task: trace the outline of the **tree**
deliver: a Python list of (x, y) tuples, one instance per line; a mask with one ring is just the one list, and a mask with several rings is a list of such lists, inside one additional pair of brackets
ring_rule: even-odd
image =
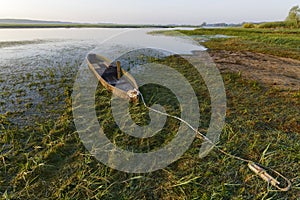
[(290, 9), (288, 17), (286, 19), (287, 22), (291, 22), (295, 23), (296, 26), (299, 27), (300, 21), (300, 10), (299, 6), (295, 6)]
[(203, 27), (207, 26), (207, 23), (205, 22), (204, 21), (201, 25), (201, 27)]

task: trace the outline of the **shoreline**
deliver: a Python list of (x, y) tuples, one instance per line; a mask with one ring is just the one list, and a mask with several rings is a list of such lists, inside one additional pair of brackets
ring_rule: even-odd
[(117, 24), (91, 24), (0, 24), (0, 29), (23, 29), (42, 28), (178, 28), (182, 27), (191, 28), (200, 28), (197, 26), (183, 26), (163, 25), (145, 25)]
[[(143, 199), (150, 194), (153, 199), (192, 199), (201, 197), (206, 200), (209, 196), (222, 197), (228, 199), (261, 199), (265, 198), (286, 199), (296, 199), (300, 194), (295, 188), (285, 193), (279, 192), (270, 193), (269, 186), (240, 163), (211, 151), (205, 159), (200, 159), (198, 153), (203, 141), (195, 139), (186, 153), (178, 160), (163, 169), (140, 175), (115, 170), (98, 161), (84, 146), (74, 123), (73, 110), (81, 107), (72, 107), (75, 99), (72, 95), (77, 68), (81, 65), (81, 60), (75, 60), (71, 64), (69, 58), (61, 60), (52, 69), (53, 61), (41, 66), (49, 69), (40, 71), (34, 70), (28, 73), (15, 76), (16, 82), (6, 81), (6, 77), (0, 80), (3, 85), (1, 95), (8, 98), (4, 101), (0, 97), (0, 103), (12, 102), (19, 111), (0, 114), (0, 173), (0, 196), (9, 199), (92, 199), (126, 199), (130, 198)], [(289, 88), (300, 85), (299, 74), (300, 60), (280, 57), (260, 52), (254, 52), (236, 47), (234, 43), (223, 43), (218, 40), (209, 40), (211, 46), (201, 43), (209, 48), (208, 52), (220, 70), (225, 87), (227, 108), (225, 122), (218, 146), (232, 154), (256, 161), (281, 172), (290, 179), (295, 187), (300, 183), (298, 175), (300, 170), (299, 159), (300, 123), (299, 125), (300, 92)], [(167, 144), (174, 138), (179, 126), (178, 120), (168, 119), (163, 130), (153, 137), (141, 139), (133, 137), (125, 133), (116, 125), (111, 109), (111, 95), (100, 84), (95, 93), (94, 108), (97, 118), (109, 140), (116, 146), (138, 152), (146, 153)], [(211, 98), (205, 83), (195, 69), (188, 63), (171, 56), (158, 63), (168, 65), (183, 74), (194, 90), (199, 103), (200, 115), (198, 130), (206, 134), (210, 123), (211, 109)], [(150, 105), (163, 102), (167, 112), (180, 115), (180, 105), (170, 92), (163, 87), (151, 86), (143, 89), (145, 98)], [(147, 125), (149, 112), (140, 106), (130, 108), (131, 117), (143, 125)], [(33, 98), (21, 99), (32, 90), (40, 98), (37, 105), (33, 104)], [(19, 126), (12, 121), (18, 118), (25, 121), (32, 120), (32, 125)], [(35, 109), (44, 116), (34, 116)], [(276, 79), (289, 81), (287, 85), (282, 82)], [(14, 90), (9, 89), (6, 85), (13, 85)], [(93, 126), (89, 126), (88, 130), (94, 131)], [(12, 94), (16, 99), (9, 99)]]

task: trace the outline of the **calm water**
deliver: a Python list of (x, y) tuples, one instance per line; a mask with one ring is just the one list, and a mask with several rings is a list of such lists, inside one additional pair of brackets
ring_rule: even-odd
[[(85, 29), (0, 29), (0, 53), (1, 57), (0, 62), (0, 75), (8, 75), (12, 73), (25, 73), (45, 65), (55, 67), (57, 63), (66, 62), (71, 63), (75, 60), (83, 60), (88, 52), (97, 50), (99, 54), (110, 54), (111, 51), (115, 51), (118, 49), (125, 49), (132, 50), (138, 48), (154, 48), (165, 49), (177, 53), (188, 53), (192, 50), (203, 50), (203, 47), (188, 39), (182, 39), (173, 37), (161, 36), (153, 36), (145, 33), (156, 29), (99, 29), (87, 28)], [(6, 43), (9, 42), (15, 42), (7, 47), (7, 45), (1, 48), (1, 43)]]
[[(58, 100), (64, 92), (62, 89), (65, 86), (61, 83), (54, 83), (51, 78), (67, 83), (70, 79), (74, 78), (79, 65), (85, 61), (86, 55), (90, 52), (94, 52), (99, 53), (113, 59), (113, 56), (119, 52), (129, 51), (141, 48), (149, 48), (162, 49), (179, 54), (185, 54), (189, 53), (193, 50), (204, 50), (204, 48), (189, 38), (185, 38), (150, 35), (146, 33), (158, 29), (104, 29), (85, 28), (81, 29), (0, 29), (0, 115), (7, 112), (20, 113), (24, 116), (28, 116), (26, 120), (19, 119), (23, 124), (33, 116), (47, 115), (53, 110), (57, 109), (57, 103), (49, 101), (52, 99)], [(47, 108), (41, 109), (47, 104)], [(47, 94), (45, 90), (49, 91)]]

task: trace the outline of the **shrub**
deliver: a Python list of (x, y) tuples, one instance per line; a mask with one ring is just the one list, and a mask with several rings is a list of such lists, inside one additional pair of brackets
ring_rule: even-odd
[(243, 26), (243, 28), (255, 28), (255, 25), (251, 23), (244, 23)]
[(296, 23), (291, 21), (281, 21), (277, 22), (271, 22), (263, 23), (258, 26), (258, 28), (298, 28)]

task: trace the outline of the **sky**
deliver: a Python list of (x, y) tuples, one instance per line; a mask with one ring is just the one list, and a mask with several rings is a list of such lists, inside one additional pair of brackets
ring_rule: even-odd
[(296, 5), (300, 5), (300, 0), (205, 0), (115, 0), (0, 0), (0, 18), (14, 18), (48, 20), (54, 20), (74, 22), (107, 23), (146, 24), (192, 24), (197, 25), (203, 22), (212, 23), (217, 23), (222, 22), (229, 23), (252, 22), (275, 21), (284, 20), (286, 17), (290, 8)]

